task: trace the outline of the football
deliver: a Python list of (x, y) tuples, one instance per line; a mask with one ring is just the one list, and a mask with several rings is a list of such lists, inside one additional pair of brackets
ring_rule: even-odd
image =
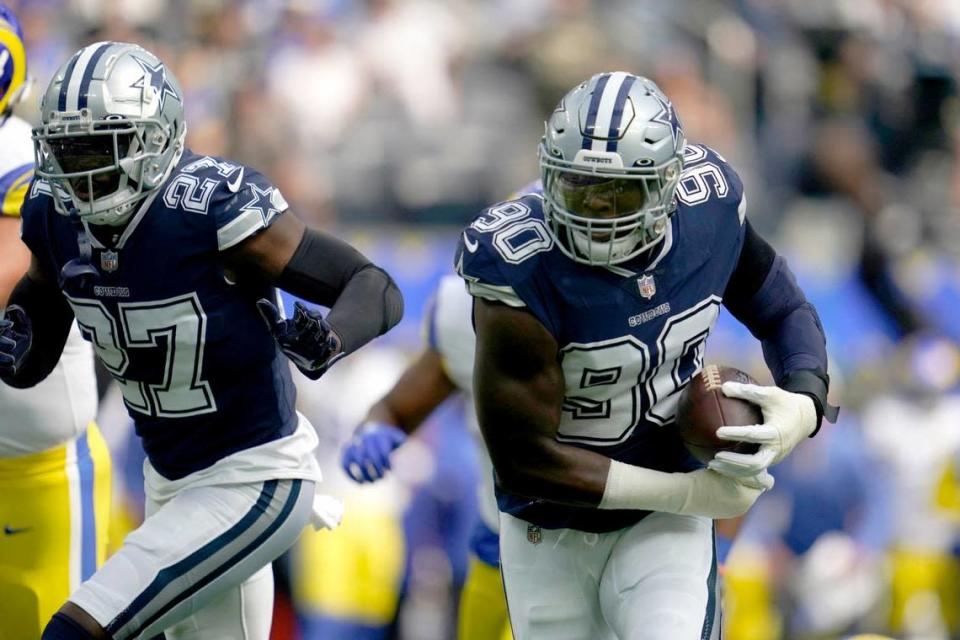
[(688, 451), (701, 462), (708, 463), (718, 451), (734, 451), (740, 453), (754, 453), (760, 448), (757, 444), (721, 440), (715, 433), (720, 426), (735, 426), (759, 424), (763, 422), (762, 412), (757, 405), (740, 399), (727, 397), (721, 390), (722, 383), (728, 381), (757, 384), (748, 374), (735, 368), (718, 365), (708, 365), (690, 381), (680, 396), (676, 417), (678, 431)]

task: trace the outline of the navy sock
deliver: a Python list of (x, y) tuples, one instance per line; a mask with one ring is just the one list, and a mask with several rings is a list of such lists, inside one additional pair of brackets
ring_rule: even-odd
[(90, 634), (77, 622), (68, 616), (58, 612), (52, 618), (45, 628), (42, 635), (41, 640), (95, 640), (94, 636)]

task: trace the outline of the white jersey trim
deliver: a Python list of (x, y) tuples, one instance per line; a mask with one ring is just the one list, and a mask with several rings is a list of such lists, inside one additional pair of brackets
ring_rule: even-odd
[(502, 303), (515, 308), (522, 308), (527, 306), (512, 287), (506, 286), (491, 285), (479, 282), (471, 282), (467, 281), (467, 287), (469, 292), (472, 296)]

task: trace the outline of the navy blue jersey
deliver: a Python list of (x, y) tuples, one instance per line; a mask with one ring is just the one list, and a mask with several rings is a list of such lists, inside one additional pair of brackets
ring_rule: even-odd
[[(611, 267), (592, 267), (569, 260), (554, 243), (542, 215), (543, 197), (535, 193), (488, 208), (463, 232), (456, 259), (457, 268), (473, 295), (526, 309), (535, 316), (559, 343), (566, 388), (557, 440), (596, 451), (623, 462), (664, 471), (684, 471), (695, 467), (672, 426), (680, 391), (702, 366), (705, 341), (719, 314), (722, 295), (737, 263), (744, 239), (744, 204), (741, 180), (723, 158), (704, 146), (688, 145), (677, 195), (678, 207), (662, 243), (649, 256)], [(572, 507), (513, 495), (497, 490), (500, 509), (546, 528), (566, 527), (590, 531), (608, 531), (629, 525), (643, 516), (644, 512), (608, 511)]]
[[(99, 278), (70, 278), (61, 283), (85, 338), (91, 341), (99, 360), (116, 380), (151, 463), (164, 476), (173, 480), (206, 467), (226, 455), (289, 435), (296, 426), (295, 394), (287, 362), (254, 305), (257, 298), (275, 296), (270, 285), (234, 285), (223, 269), (220, 253), (269, 226), (288, 207), (281, 194), (262, 175), (246, 166), (186, 152), (164, 185), (153, 193), (109, 249), (92, 237), (92, 263), (99, 272)], [(49, 273), (60, 274), (64, 265), (79, 256), (78, 235), (70, 219), (55, 212), (49, 183), (35, 178), (22, 210), (22, 237)]]

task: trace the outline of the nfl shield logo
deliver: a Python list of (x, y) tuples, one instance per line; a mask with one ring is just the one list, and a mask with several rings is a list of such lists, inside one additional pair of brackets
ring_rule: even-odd
[(110, 250), (105, 250), (101, 253), (101, 257), (100, 261), (102, 269), (107, 272), (113, 272), (117, 270), (119, 257), (117, 252)]
[(656, 292), (656, 284), (653, 276), (648, 274), (643, 276), (637, 280), (637, 285), (641, 296), (646, 299), (652, 298)]
[(542, 540), (542, 531), (541, 527), (535, 525), (529, 524), (527, 530), (527, 537), (528, 541), (532, 544), (539, 544)]

